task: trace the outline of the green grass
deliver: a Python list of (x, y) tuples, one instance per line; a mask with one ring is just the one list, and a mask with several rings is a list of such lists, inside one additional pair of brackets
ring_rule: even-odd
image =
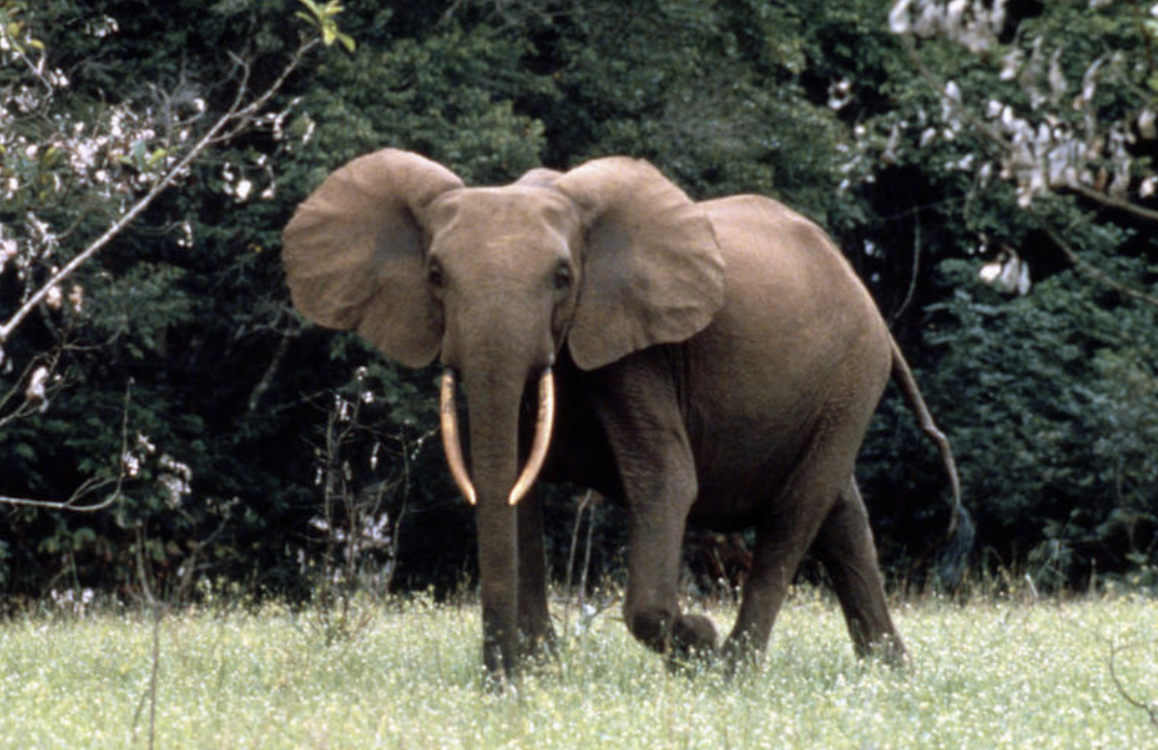
[[(565, 642), (560, 658), (525, 677), (516, 690), (486, 691), (480, 670), (478, 607), (443, 607), (421, 602), (375, 609), (366, 627), (350, 638), (327, 641), (317, 613), (294, 614), (276, 606), (249, 613), (234, 610), (187, 612), (168, 617), (162, 624), (155, 740), (159, 748), (832, 748), (1137, 748), (1158, 746), (1158, 726), (1122, 696), (1110, 675), (1111, 652), (1122, 684), (1143, 701), (1158, 701), (1158, 600), (1130, 595), (1031, 603), (986, 599), (962, 606), (933, 599), (894, 608), (914, 660), (902, 671), (855, 660), (836, 604), (806, 588), (786, 604), (762, 667), (731, 682), (710, 671), (694, 677), (668, 673), (660, 659), (634, 643), (615, 614), (597, 617), (588, 633)], [(0, 624), (0, 748), (146, 748), (152, 632), (148, 616), (99, 615), (67, 618), (29, 617)], [(731, 612), (714, 612), (718, 624), (729, 624)]]

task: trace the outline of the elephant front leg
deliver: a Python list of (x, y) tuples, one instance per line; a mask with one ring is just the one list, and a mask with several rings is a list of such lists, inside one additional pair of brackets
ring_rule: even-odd
[(518, 589), (518, 617), (521, 649), (526, 653), (533, 653), (545, 648), (549, 649), (554, 642), (554, 633), (549, 613), (542, 496), (537, 490), (533, 490), (518, 506), (519, 564)]
[(623, 493), (630, 515), (628, 582), (624, 612), (625, 622), (634, 636), (651, 649), (677, 658), (691, 654), (709, 654), (715, 651), (717, 634), (713, 623), (706, 617), (681, 613), (678, 598), (680, 555), (687, 516), (698, 492), (694, 461), (670, 375), (659, 362), (641, 357), (617, 369), (605, 390), (607, 397), (600, 405), (600, 416), (617, 464)]
[[(651, 649), (677, 659), (693, 655), (710, 655), (716, 651), (717, 631), (711, 620), (704, 616), (681, 613), (678, 600), (678, 579), (681, 544), (685, 525), (683, 512), (677, 509), (684, 504), (633, 506), (628, 567), (628, 587), (624, 611), (625, 621), (634, 636)], [(680, 497), (678, 492), (668, 497)]]

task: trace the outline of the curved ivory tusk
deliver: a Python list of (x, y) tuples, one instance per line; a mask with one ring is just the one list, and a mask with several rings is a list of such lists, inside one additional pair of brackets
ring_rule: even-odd
[(459, 436), (456, 401), (456, 384), (453, 370), (446, 367), (442, 376), (440, 394), (440, 423), (443, 446), (452, 476), (465, 498), (472, 506), (477, 503), (477, 494), (466, 469)]
[(550, 366), (543, 370), (539, 380), (539, 394), (536, 426), (530, 455), (525, 466), (509, 496), (509, 505), (516, 505), (526, 494), (536, 479), (544, 464), (551, 437), (555, 412), (555, 396), (553, 375)]

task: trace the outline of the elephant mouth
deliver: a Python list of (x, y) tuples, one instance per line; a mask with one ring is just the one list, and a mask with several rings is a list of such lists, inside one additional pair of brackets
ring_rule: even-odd
[[(538, 390), (538, 407), (533, 442), (528, 460), (508, 496), (508, 503), (513, 506), (523, 499), (537, 478), (544, 464), (550, 443), (555, 414), (555, 385), (551, 367), (545, 367), (539, 377)], [(443, 371), (440, 392), (440, 422), (443, 448), (453, 479), (467, 501), (472, 505), (476, 505), (478, 496), (465, 464), (458, 425), (456, 396), (457, 384), (453, 369), (448, 367)]]

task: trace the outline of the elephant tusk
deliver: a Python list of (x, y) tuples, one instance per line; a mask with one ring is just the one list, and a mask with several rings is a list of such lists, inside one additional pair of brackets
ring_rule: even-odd
[(539, 394), (536, 426), (530, 455), (525, 466), (509, 496), (509, 505), (516, 505), (526, 494), (536, 479), (544, 464), (551, 438), (555, 413), (555, 395), (554, 380), (551, 368), (546, 367), (539, 378)]
[(465, 466), (459, 434), (456, 401), (456, 383), (453, 369), (446, 368), (442, 376), (440, 394), (440, 423), (443, 446), (452, 476), (465, 498), (472, 506), (477, 503), (477, 495)]

